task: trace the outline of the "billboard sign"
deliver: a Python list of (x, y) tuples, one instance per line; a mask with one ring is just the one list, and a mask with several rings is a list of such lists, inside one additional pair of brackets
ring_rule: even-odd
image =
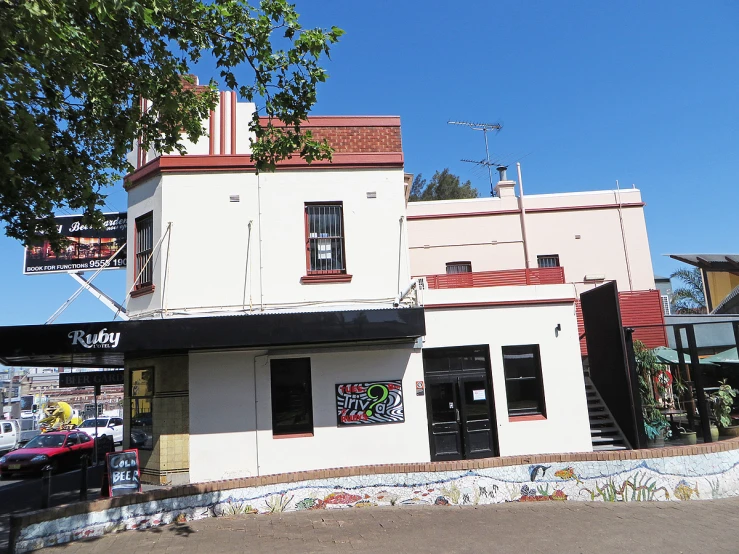
[[(82, 223), (82, 216), (59, 216), (54, 218), (56, 226), (69, 243), (62, 251), (56, 253), (52, 250), (48, 241), (40, 240), (37, 244), (26, 247), (23, 274), (69, 273), (99, 269), (127, 241), (127, 213), (122, 212), (104, 214), (104, 229), (95, 229)], [(125, 247), (110, 263), (106, 269), (125, 269), (127, 263)]]

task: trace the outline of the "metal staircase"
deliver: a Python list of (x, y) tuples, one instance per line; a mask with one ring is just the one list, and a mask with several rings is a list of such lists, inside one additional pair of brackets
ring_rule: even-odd
[(588, 376), (585, 376), (585, 385), (593, 451), (603, 451), (630, 450), (631, 447), (620, 428), (614, 419), (594, 385)]

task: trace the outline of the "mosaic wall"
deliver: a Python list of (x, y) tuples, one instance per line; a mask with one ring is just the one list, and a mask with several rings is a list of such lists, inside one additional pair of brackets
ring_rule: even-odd
[(707, 454), (643, 460), (572, 462), (544, 465), (512, 466), (465, 471), (368, 475), (306, 481), (214, 492), (111, 509), (30, 525), (22, 530), (16, 543), (16, 552), (25, 552), (43, 547), (107, 533), (238, 514), (263, 514), (290, 511), (414, 505), (468, 505), (510, 502), (559, 501), (679, 501), (722, 498), (739, 495), (739, 450)]

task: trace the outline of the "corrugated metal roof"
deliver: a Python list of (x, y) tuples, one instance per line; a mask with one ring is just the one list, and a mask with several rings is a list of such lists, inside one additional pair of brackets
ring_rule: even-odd
[(728, 270), (739, 271), (739, 254), (668, 254), (671, 258), (703, 269), (722, 270)]
[(737, 348), (735, 347), (707, 358), (705, 358), (705, 361), (716, 363), (726, 363), (739, 364), (739, 357), (737, 354)]

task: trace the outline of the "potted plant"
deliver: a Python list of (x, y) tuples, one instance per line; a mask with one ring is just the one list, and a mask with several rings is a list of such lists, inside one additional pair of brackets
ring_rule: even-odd
[[(671, 436), (670, 424), (665, 415), (661, 412), (653, 386), (654, 376), (659, 372), (664, 370), (664, 366), (659, 361), (652, 350), (648, 349), (641, 341), (635, 340), (634, 345), (640, 396), (645, 430), (649, 447), (655, 447), (664, 446), (664, 440)], [(659, 393), (663, 403), (668, 396), (664, 390), (660, 390)]]
[(648, 447), (660, 447), (664, 446), (664, 440), (671, 436), (671, 432), (670, 423), (662, 412), (658, 409), (656, 405), (652, 405), (644, 408), (644, 422), (645, 430), (648, 440)]
[(712, 411), (720, 434), (724, 436), (739, 436), (739, 426), (732, 426), (731, 413), (734, 401), (738, 391), (729, 385), (726, 379), (720, 381), (718, 390), (708, 396)]

